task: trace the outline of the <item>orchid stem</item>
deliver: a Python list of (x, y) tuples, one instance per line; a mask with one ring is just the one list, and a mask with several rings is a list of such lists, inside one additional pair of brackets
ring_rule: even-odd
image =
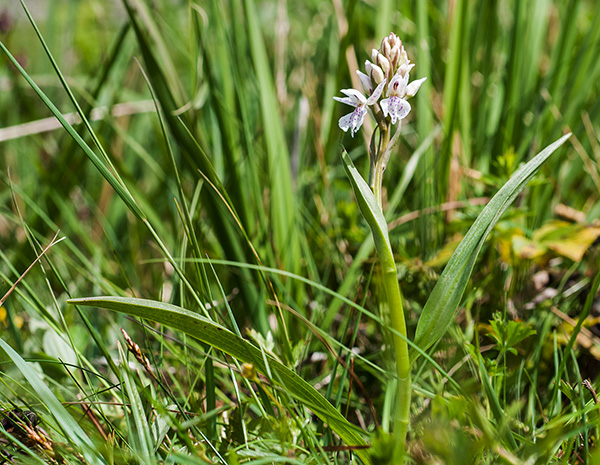
[[(397, 439), (394, 454), (394, 464), (403, 464), (404, 458), (410, 411), (411, 391), (410, 360), (408, 350), (406, 325), (404, 311), (404, 300), (398, 283), (396, 263), (389, 243), (379, 243), (376, 247), (382, 270), (383, 277), (382, 281), (383, 297), (389, 309), (392, 329), (392, 335), (396, 364), (397, 387), (396, 394), (396, 409), (394, 419), (394, 433)], [(383, 154), (379, 158), (374, 169), (371, 187), (381, 209), (382, 203), (381, 193), (382, 189), (381, 182), (387, 159), (389, 132), (386, 132)]]

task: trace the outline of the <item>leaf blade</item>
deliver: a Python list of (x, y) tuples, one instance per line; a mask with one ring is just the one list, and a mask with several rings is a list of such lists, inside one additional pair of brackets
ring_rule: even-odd
[[(476, 260), (485, 240), (500, 218), (540, 167), (571, 135), (567, 134), (548, 146), (515, 173), (490, 201), (480, 214), (453, 254), (425, 305), (418, 323), (415, 335), (414, 343), (424, 351), (432, 345), (444, 334), (452, 321), (474, 267)], [(418, 357), (418, 353), (413, 352), (413, 361)]]
[(88, 464), (100, 465), (106, 463), (101, 457), (97, 455), (95, 447), (88, 436), (79, 425), (75, 419), (71, 416), (40, 377), (30, 366), (10, 345), (0, 338), (0, 346), (12, 360), (46, 406), (64, 433), (74, 445), (79, 447)]
[(367, 222), (372, 231), (376, 249), (380, 250), (384, 247), (391, 250), (388, 233), (387, 223), (383, 214), (371, 189), (356, 168), (346, 150), (342, 150), (341, 157), (348, 177), (350, 181), (362, 214)]
[[(350, 423), (317, 391), (307, 382), (283, 364), (271, 357), (262, 353), (257, 347), (223, 327), (207, 319), (188, 310), (170, 304), (142, 299), (108, 296), (110, 297), (92, 297), (67, 300), (73, 305), (94, 306), (148, 319), (165, 325), (189, 335), (220, 350), (225, 353), (241, 361), (253, 364), (258, 371), (264, 374), (268, 373), (265, 356), (268, 362), (268, 368), (274, 374), (272, 382), (277, 383), (324, 421), (349, 445), (367, 445), (365, 439), (357, 432), (358, 428)], [(357, 450), (356, 453), (366, 465), (372, 464), (369, 454), (366, 450)]]

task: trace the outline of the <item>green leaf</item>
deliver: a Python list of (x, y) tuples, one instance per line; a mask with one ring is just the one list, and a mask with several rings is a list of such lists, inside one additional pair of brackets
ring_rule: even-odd
[(531, 324), (520, 320), (513, 320), (506, 322), (498, 311), (490, 322), (490, 331), (489, 335), (496, 343), (500, 351), (501, 350), (506, 350), (516, 355), (517, 351), (514, 349), (518, 344), (530, 336), (536, 334), (536, 331)]
[[(549, 158), (551, 154), (567, 140), (571, 134), (567, 134), (546, 148), (518, 170), (513, 175), (490, 201), (478, 217), (455, 251), (426, 303), (419, 320), (416, 331), (414, 343), (424, 351), (441, 338), (454, 318), (456, 311), (475, 265), (476, 260), (485, 240), (500, 218), (544, 162)], [(418, 352), (413, 351), (413, 361), (419, 356)]]
[[(141, 299), (107, 296), (109, 297), (93, 297), (67, 300), (71, 304), (97, 307), (116, 311), (130, 315), (145, 318), (183, 332), (243, 362), (250, 363), (262, 374), (272, 373), (272, 383), (278, 385), (308, 408), (331, 428), (347, 445), (366, 445), (366, 441), (359, 433), (359, 429), (347, 421), (317, 390), (291, 370), (247, 341), (221, 326), (193, 312), (171, 304)], [(372, 465), (369, 453), (365, 450), (357, 450), (356, 453), (366, 465)]]
[[(481, 379), (485, 394), (489, 402), (489, 406), (496, 421), (499, 426), (506, 424), (506, 416), (501, 406), (496, 392), (493, 387), (488, 375), (483, 358), (480, 353), (474, 354), (478, 358)], [(507, 429), (506, 434), (506, 438), (512, 449), (513, 450), (517, 449), (517, 445), (511, 430)], [(474, 348), (472, 346), (472, 352), (474, 352)]]
[(152, 435), (150, 431), (148, 420), (144, 412), (144, 408), (135, 381), (131, 375), (129, 369), (126, 356), (120, 344), (118, 344), (118, 348), (120, 363), (120, 372), (123, 388), (124, 405), (129, 404), (132, 414), (133, 420), (132, 422), (130, 416), (127, 417), (131, 432), (131, 437), (134, 437), (133, 446), (136, 455), (141, 463), (150, 465), (156, 463), (156, 460), (153, 447)]
[(67, 411), (58, 399), (53, 394), (45, 383), (26, 361), (15, 351), (4, 340), (0, 339), (0, 345), (15, 364), (19, 370), (27, 380), (56, 421), (57, 425), (61, 428), (66, 437), (70, 440), (72, 444), (77, 446), (85, 458), (87, 463), (94, 464), (105, 464), (106, 462), (95, 452), (95, 448), (90, 439), (77, 422)]
[(356, 168), (346, 150), (343, 150), (341, 156), (347, 174), (350, 181), (362, 214), (363, 215), (372, 231), (376, 249), (379, 251), (384, 247), (391, 251), (388, 233), (387, 223), (383, 214), (371, 189)]

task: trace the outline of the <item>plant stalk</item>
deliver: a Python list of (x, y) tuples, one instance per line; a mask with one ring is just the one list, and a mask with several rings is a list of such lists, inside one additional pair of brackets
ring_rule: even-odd
[[(394, 349), (397, 379), (396, 402), (394, 421), (394, 434), (397, 439), (394, 451), (394, 464), (402, 464), (404, 459), (410, 412), (411, 393), (410, 360), (407, 341), (407, 334), (404, 310), (404, 300), (399, 286), (395, 261), (389, 242), (376, 244), (377, 252), (382, 269), (382, 283), (384, 298), (389, 308), (391, 324), (393, 331), (392, 338)], [(387, 130), (383, 136), (383, 143), (372, 174), (371, 187), (380, 208), (382, 208), (382, 178), (389, 156), (390, 146), (389, 133)], [(395, 144), (397, 138), (398, 130), (392, 139)]]
[(404, 460), (405, 447), (409, 421), (411, 394), (410, 360), (408, 350), (406, 326), (404, 312), (404, 300), (399, 287), (395, 262), (392, 251), (387, 247), (381, 247), (377, 250), (382, 268), (383, 279), (382, 283), (385, 299), (389, 309), (392, 329), (394, 330), (392, 335), (396, 364), (397, 385), (396, 396), (396, 408), (394, 420), (394, 434), (397, 439), (394, 455), (394, 464), (402, 464)]

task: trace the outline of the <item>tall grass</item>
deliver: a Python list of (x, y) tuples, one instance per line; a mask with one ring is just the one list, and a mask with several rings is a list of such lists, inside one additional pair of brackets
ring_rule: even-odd
[[(38, 440), (4, 422), (3, 450), (27, 464), (47, 460), (101, 463), (349, 463), (354, 456), (365, 463), (390, 463), (394, 414), (394, 375), (387, 315), (377, 308), (380, 275), (367, 225), (362, 221), (340, 158), (343, 145), (359, 171), (366, 175), (368, 137), (343, 138), (336, 124), (341, 110), (331, 98), (352, 85), (356, 70), (391, 30), (400, 36), (415, 67), (413, 75), (429, 78), (413, 101), (413, 110), (385, 174), (383, 202), (400, 283), (407, 302), (408, 337), (412, 340), (420, 314), (451, 254), (490, 197), (532, 156), (569, 131), (574, 135), (542, 168), (504, 216), (484, 244), (448, 332), (413, 363), (408, 460), (414, 463), (596, 463), (598, 411), (595, 398), (599, 352), (595, 316), (599, 275), (597, 239), (600, 209), (599, 86), (600, 17), (592, 0), (549, 1), (363, 2), (154, 1), (76, 2), (48, 0), (43, 8), (26, 0), (38, 30), (14, 1), (0, 18), (0, 36), (5, 58), (0, 69), (0, 209), (0, 297), (13, 285), (59, 230), (65, 240), (51, 248), (9, 295), (0, 311), (3, 328), (1, 409), (33, 410), (39, 416)], [(67, 304), (66, 299), (101, 295), (149, 299), (189, 310), (210, 329), (205, 338), (190, 337), (191, 326), (131, 318), (119, 313)], [(141, 352), (125, 342), (119, 329), (126, 328)], [(219, 344), (207, 336), (227, 332)], [(124, 114), (110, 115), (116, 103)]]

